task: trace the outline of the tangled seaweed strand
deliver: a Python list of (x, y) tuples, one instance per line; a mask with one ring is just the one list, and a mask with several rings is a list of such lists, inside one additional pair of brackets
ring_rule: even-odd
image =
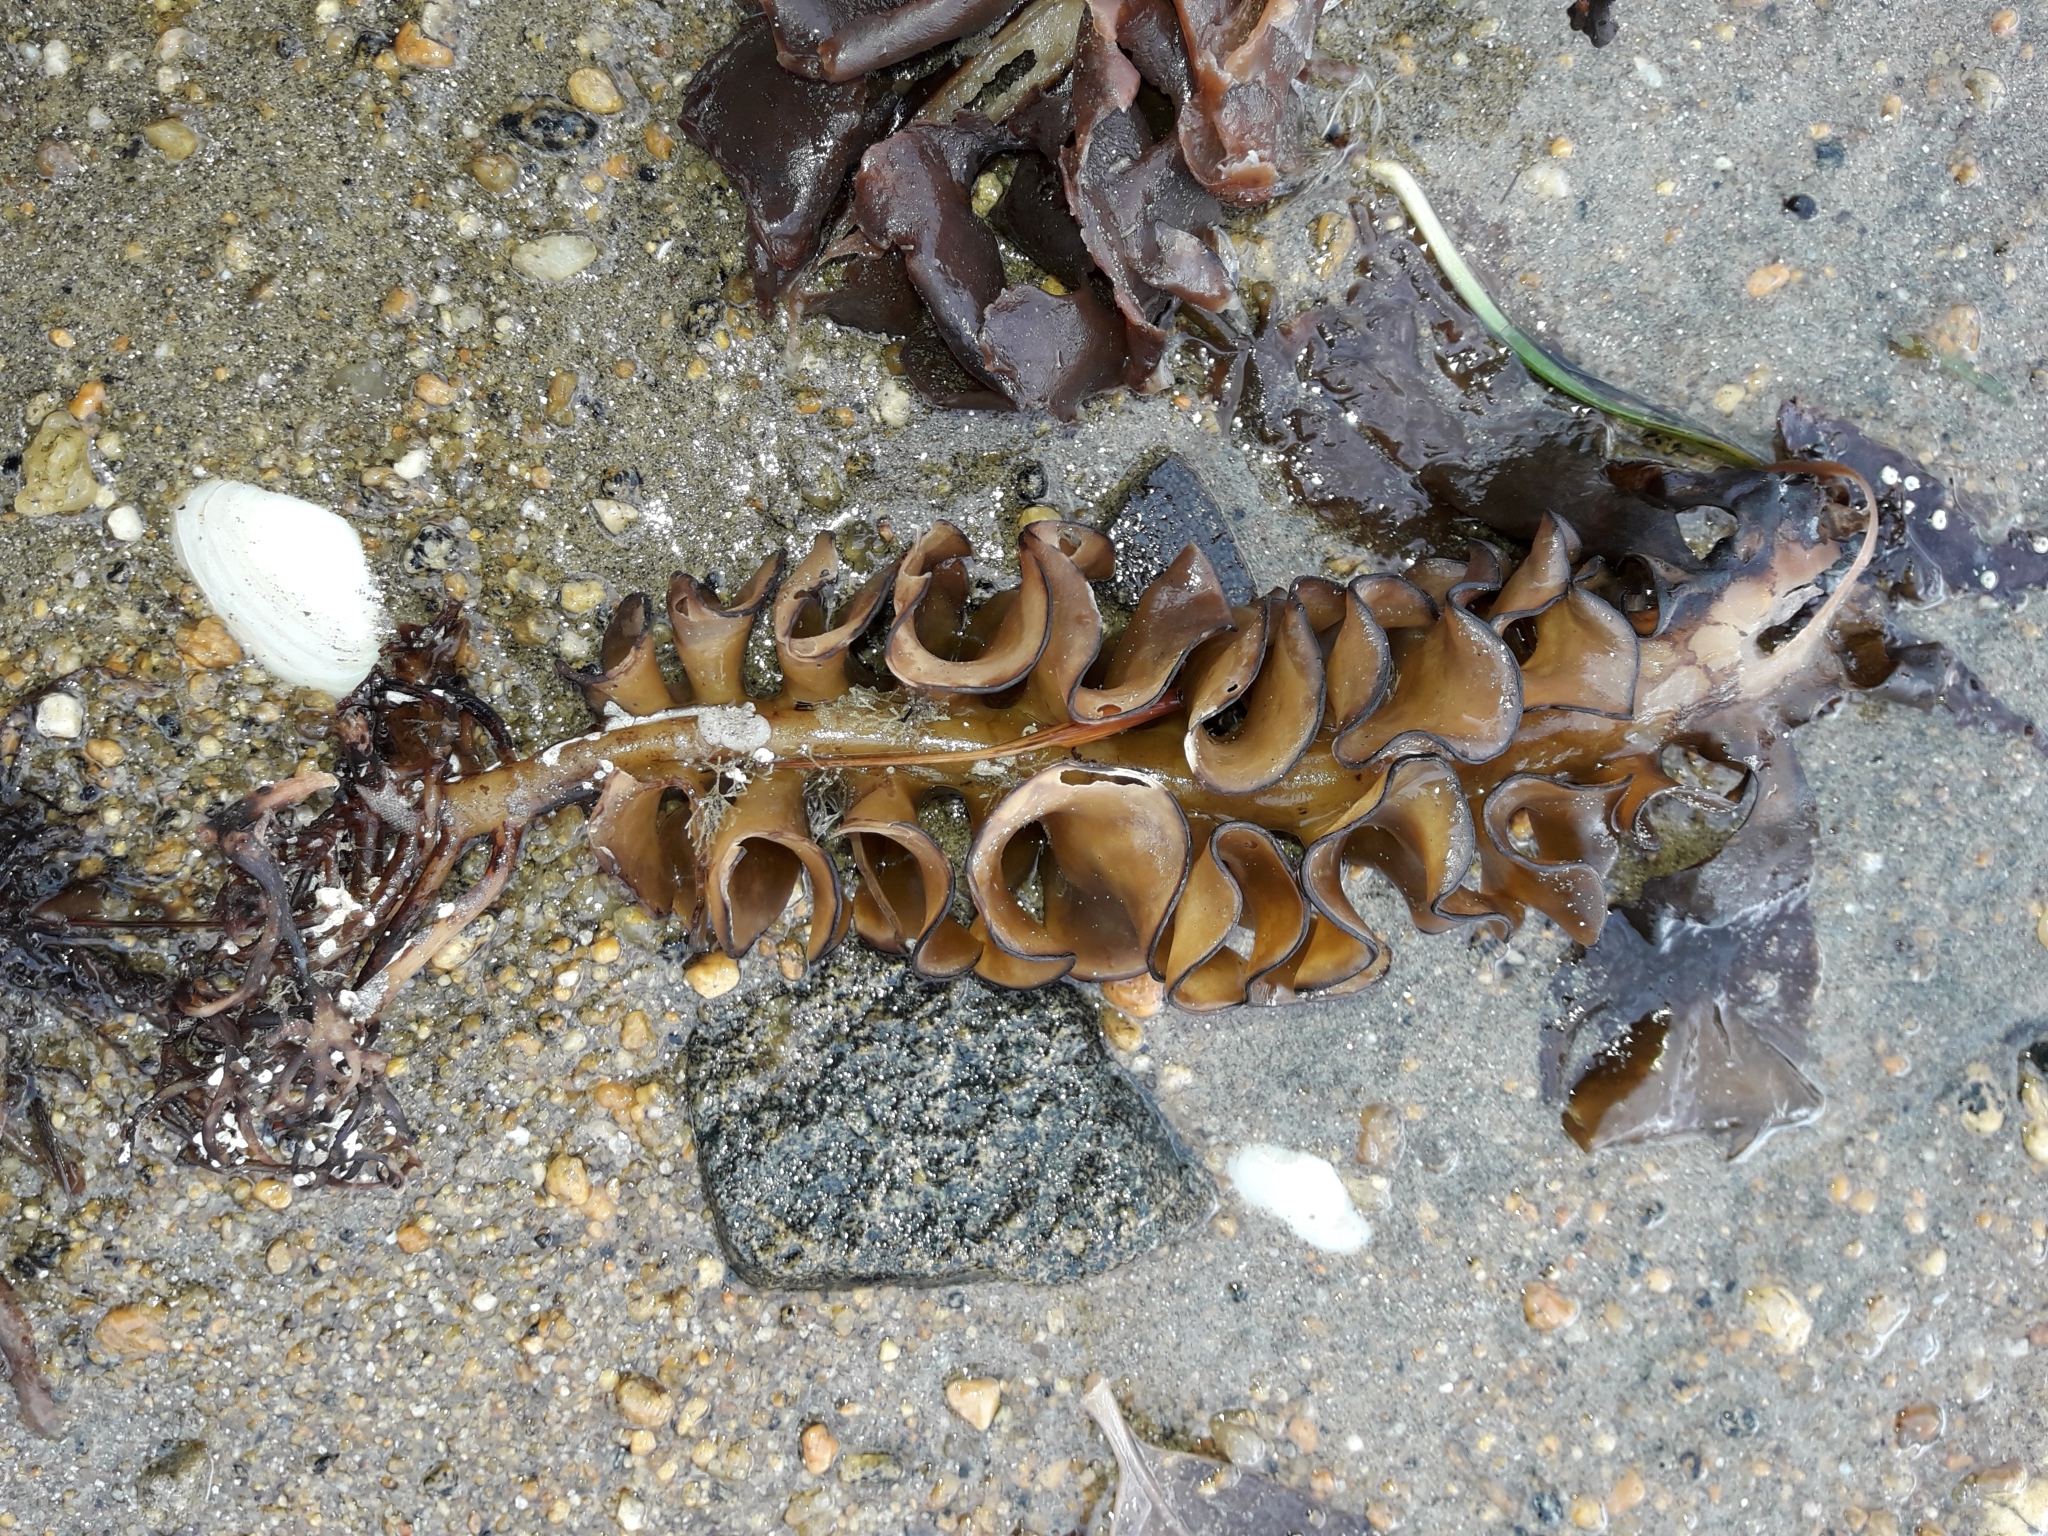
[[(465, 626), (452, 610), (425, 626), (403, 626), (386, 664), (341, 705), (335, 726), (342, 748), (336, 774), (305, 774), (270, 786), (217, 813), (206, 834), (236, 872), (217, 903), (221, 940), (179, 987), (172, 1004), (179, 1023), (161, 1053), (155, 1093), (130, 1130), (159, 1117), (183, 1135), (187, 1155), (208, 1165), (274, 1169), (300, 1185), (395, 1186), (414, 1165), (410, 1128), (384, 1077), (388, 1057), (374, 1048), (382, 1000), (500, 893), (518, 857), (518, 828), (452, 837), (443, 802), (444, 783), (496, 760), (510, 740), (494, 712), (464, 689), (454, 669)], [(491, 845), (487, 867), (466, 891), (427, 910), (478, 840)], [(312, 796), (332, 792), (332, 804), (317, 816), (302, 810)]]
[[(26, 1030), (37, 1000), (73, 1018), (98, 1021), (125, 1013), (163, 1016), (161, 980), (134, 968), (117, 948), (113, 928), (94, 915), (98, 894), (72, 879), (82, 840), (78, 830), (17, 782), (12, 761), (34, 698), (18, 702), (0, 725), (8, 764), (0, 774), (0, 1143), (44, 1168), (54, 1186), (71, 1201), (84, 1197), (86, 1179), (78, 1158), (59, 1136), (36, 1075)], [(13, 1386), (22, 1424), (37, 1435), (59, 1434), (64, 1420), (41, 1377), (27, 1313), (4, 1273), (0, 1273), (0, 1376)]]

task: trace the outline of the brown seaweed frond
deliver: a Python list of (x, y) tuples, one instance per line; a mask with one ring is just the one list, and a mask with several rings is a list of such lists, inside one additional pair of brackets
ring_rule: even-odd
[[(1770, 741), (1850, 684), (1832, 635), (1873, 548), (1869, 490), (1838, 465), (1800, 461), (1714, 483), (1738, 521), (1737, 535), (1690, 567), (1590, 556), (1565, 517), (1544, 515), (1522, 553), (1490, 543), (1343, 584), (1310, 577), (1233, 606), (1206, 554), (1190, 543), (1141, 587), (1126, 623), (1111, 629), (1095, 591), (1116, 576), (1116, 551), (1100, 531), (1051, 518), (1024, 526), (1015, 553), (1016, 583), (977, 600), (966, 537), (940, 522), (842, 596), (848, 565), (822, 535), (789, 571), (775, 554), (729, 599), (685, 575), (670, 586), (669, 623), (684, 683), (666, 680), (644, 596), (614, 610), (596, 670), (579, 676), (596, 728), (522, 758), (459, 678), (459, 617), (409, 637), (342, 711), (343, 758), (333, 781), (286, 781), (222, 815), (215, 835), (239, 873), (221, 902), (227, 941), (183, 993), (186, 1025), (155, 1102), (206, 1160), (266, 1162), (330, 1182), (370, 1182), (403, 1172), (406, 1131), (382, 1084), (375, 1020), (399, 985), (503, 889), (527, 827), (563, 804), (586, 803), (592, 850), (649, 911), (738, 960), (772, 938), (786, 963), (814, 964), (850, 932), (932, 981), (970, 972), (998, 987), (1153, 977), (1178, 1006), (1201, 1012), (1355, 993), (1387, 973), (1392, 946), (1365, 921), (1360, 882), (1385, 885), (1421, 931), (1506, 934), (1535, 914), (1604, 954), (1616, 889), (1660, 891), (1713, 848), (1665, 835), (1689, 806), (1727, 833), (1766, 800)], [(782, 666), (773, 692), (750, 697), (742, 663), (759, 623)], [(965, 808), (966, 847), (934, 834), (941, 800)], [(447, 890), (465, 853), (488, 846), (485, 872), (457, 894)], [(295, 831), (275, 811), (312, 793), (333, 798)], [(1826, 485), (1854, 488), (1862, 506), (1829, 506)], [(1674, 470), (1661, 495), (1693, 495)]]

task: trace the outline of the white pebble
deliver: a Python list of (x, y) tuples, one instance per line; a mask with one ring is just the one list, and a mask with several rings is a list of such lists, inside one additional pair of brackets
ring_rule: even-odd
[(512, 252), (511, 265), (523, 275), (542, 282), (563, 282), (583, 271), (595, 261), (600, 253), (597, 244), (585, 236), (566, 233), (554, 233), (520, 245)]
[(145, 531), (145, 524), (137, 508), (131, 504), (124, 504), (114, 508), (106, 514), (105, 527), (110, 536), (123, 543), (131, 543), (141, 540)]
[(1633, 58), (1634, 73), (1647, 85), (1653, 88), (1661, 88), (1664, 83), (1664, 74), (1650, 59), (1640, 55)]
[(1531, 190), (1541, 197), (1556, 199), (1562, 199), (1570, 196), (1572, 189), (1569, 178), (1561, 168), (1551, 163), (1543, 163), (1526, 172), (1525, 179)]
[(427, 471), (430, 461), (429, 449), (423, 447), (418, 447), (406, 453), (392, 465), (392, 471), (402, 479), (409, 481), (422, 477)]
[(908, 425), (911, 415), (911, 397), (909, 391), (901, 384), (892, 380), (882, 385), (877, 395), (876, 412), (878, 418), (885, 427), (898, 428)]
[(1320, 1157), (1269, 1144), (1254, 1144), (1235, 1151), (1225, 1169), (1240, 1198), (1248, 1205), (1279, 1219), (1300, 1239), (1321, 1250), (1338, 1253), (1355, 1253), (1371, 1239), (1371, 1225), (1357, 1212), (1334, 1166)]
[(53, 40), (43, 46), (41, 61), (42, 72), (46, 78), (61, 78), (69, 72), (73, 61), (73, 52), (69, 44), (61, 40)]
[(607, 532), (615, 535), (622, 534), (640, 518), (640, 510), (628, 503), (610, 498), (595, 498), (591, 504), (593, 515)]
[(84, 727), (84, 711), (80, 699), (68, 693), (56, 692), (45, 696), (38, 703), (35, 719), (36, 728), (42, 736), (53, 739), (72, 740), (82, 735)]

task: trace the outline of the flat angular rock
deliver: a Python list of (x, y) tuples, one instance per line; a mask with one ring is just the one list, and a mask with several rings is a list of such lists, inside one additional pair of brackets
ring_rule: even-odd
[(1116, 551), (1116, 592), (1119, 600), (1134, 605), (1145, 586), (1168, 567), (1186, 544), (1195, 543), (1209, 559), (1231, 604), (1249, 604), (1255, 590), (1236, 543), (1229, 519), (1191, 467), (1178, 456), (1169, 455), (1136, 487), (1108, 530)]
[(929, 986), (893, 962), (847, 947), (816, 976), (773, 993), (747, 992), (709, 1005), (687, 1048), (687, 1088), (705, 1193), (731, 1270), (757, 1288), (818, 1289), (877, 1283), (925, 1285), (982, 1277), (1049, 1283), (1102, 1272), (1205, 1221), (1216, 1203), (1212, 1181), (1135, 1082), (1105, 1054), (1091, 1004), (1065, 985), (1032, 994), (998, 993), (969, 980)]

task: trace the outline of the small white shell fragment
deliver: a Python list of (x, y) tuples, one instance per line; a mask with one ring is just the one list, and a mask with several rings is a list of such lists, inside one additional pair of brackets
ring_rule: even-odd
[(131, 504), (122, 504), (107, 512), (105, 523), (108, 534), (119, 542), (128, 543), (138, 542), (144, 535), (145, 525), (139, 510)]
[(725, 748), (737, 752), (751, 752), (766, 745), (772, 735), (771, 723), (756, 712), (751, 704), (706, 706), (698, 717), (698, 731), (700, 738), (706, 745)]
[(386, 626), (384, 607), (355, 530), (335, 513), (304, 500), (239, 482), (209, 479), (186, 494), (174, 508), (173, 539), (177, 556), (225, 625), (265, 670), (288, 685), (313, 688), (341, 698), (364, 679), (376, 662)]
[(50, 739), (73, 740), (82, 735), (84, 728), (84, 711), (81, 701), (74, 695), (63, 692), (55, 692), (44, 696), (38, 703), (35, 718), (36, 729), (40, 735)]
[(581, 272), (595, 261), (600, 253), (600, 247), (586, 236), (568, 233), (555, 233), (518, 245), (511, 255), (511, 265), (522, 275), (542, 282), (563, 282)]
[(1325, 1252), (1355, 1253), (1370, 1241), (1371, 1226), (1356, 1210), (1335, 1167), (1320, 1157), (1271, 1144), (1253, 1144), (1238, 1149), (1229, 1159), (1225, 1170), (1239, 1197), (1249, 1206), (1279, 1219), (1300, 1239)]
[(429, 450), (423, 446), (409, 451), (392, 465), (392, 471), (402, 479), (409, 481), (417, 479), (426, 473), (430, 464)]

